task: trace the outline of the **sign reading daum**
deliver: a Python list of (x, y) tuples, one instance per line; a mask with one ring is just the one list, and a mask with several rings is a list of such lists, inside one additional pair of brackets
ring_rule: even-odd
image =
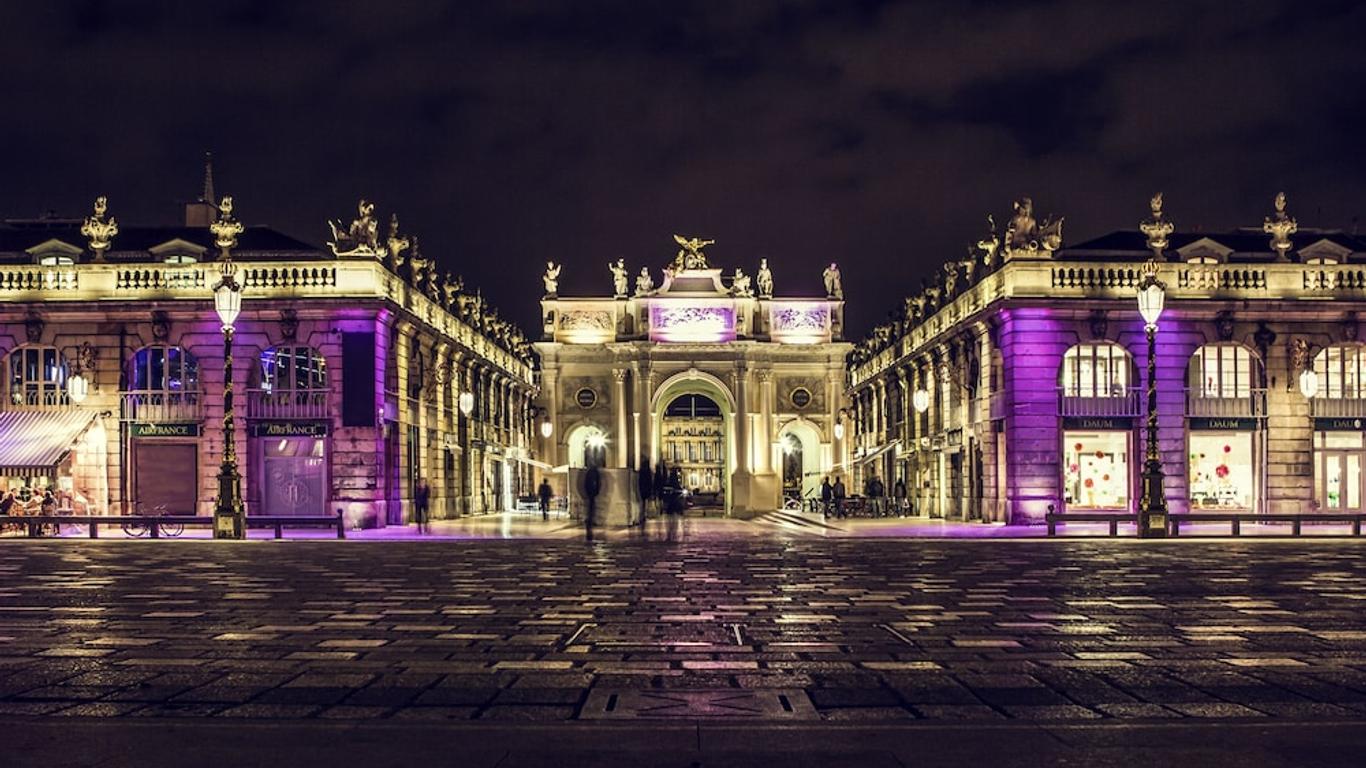
[(1192, 417), (1188, 420), (1190, 430), (1229, 431), (1253, 431), (1257, 429), (1257, 420), (1253, 418), (1211, 417)]
[(171, 438), (198, 437), (201, 433), (201, 425), (197, 423), (132, 423), (130, 427), (130, 433), (132, 437), (146, 438), (151, 437), (167, 437)]
[(1314, 418), (1314, 427), (1316, 431), (1362, 431), (1366, 424), (1365, 420), (1358, 418)]
[(1062, 422), (1065, 429), (1116, 430), (1127, 431), (1133, 428), (1133, 418), (1125, 417), (1065, 417)]
[(249, 425), (250, 435), (254, 437), (326, 437), (330, 431), (330, 423), (325, 421), (277, 421), (275, 422), (254, 422)]

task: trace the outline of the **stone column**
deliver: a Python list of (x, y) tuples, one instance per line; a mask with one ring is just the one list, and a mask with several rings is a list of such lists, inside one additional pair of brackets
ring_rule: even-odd
[(561, 426), (559, 422), (559, 406), (558, 371), (552, 367), (545, 367), (542, 372), (542, 384), (541, 397), (543, 404), (547, 410), (550, 423), (555, 427), (549, 439), (542, 438), (544, 447), (543, 461), (553, 466), (559, 466), (559, 455), (558, 446), (561, 439)]
[(747, 384), (748, 370), (743, 367), (738, 367), (735, 374), (735, 389), (737, 410), (736, 417), (736, 473), (748, 476), (751, 470), (750, 460), (751, 456), (749, 410), (747, 399), (748, 388)]
[(757, 370), (760, 387), (760, 418), (758, 434), (758, 472), (770, 475), (773, 471), (773, 445), (772, 410), (773, 391), (774, 385), (772, 371), (768, 369)]
[(627, 429), (627, 410), (625, 381), (628, 370), (624, 368), (613, 368), (612, 372), (615, 384), (614, 394), (615, 398), (616, 426), (616, 433), (613, 441), (616, 447), (616, 458), (615, 467), (625, 469), (628, 465), (628, 457), (630, 441)]

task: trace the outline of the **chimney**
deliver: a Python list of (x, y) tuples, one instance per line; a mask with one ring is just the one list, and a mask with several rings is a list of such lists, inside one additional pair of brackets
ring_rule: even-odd
[(216, 198), (214, 193), (212, 167), (212, 157), (210, 152), (206, 152), (203, 188), (200, 196), (197, 201), (185, 204), (185, 227), (202, 227), (207, 228), (217, 217), (217, 211)]

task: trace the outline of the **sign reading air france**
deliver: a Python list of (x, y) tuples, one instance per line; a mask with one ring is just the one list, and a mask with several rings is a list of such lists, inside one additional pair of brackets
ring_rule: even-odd
[(141, 438), (155, 438), (159, 437), (172, 438), (199, 437), (201, 433), (201, 425), (197, 423), (131, 423), (130, 428), (130, 436)]
[(254, 437), (326, 437), (330, 431), (330, 423), (326, 421), (268, 421), (266, 422), (252, 422), (249, 427), (249, 434)]

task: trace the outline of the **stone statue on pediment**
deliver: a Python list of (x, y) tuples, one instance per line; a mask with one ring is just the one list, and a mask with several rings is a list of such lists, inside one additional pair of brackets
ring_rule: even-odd
[(685, 238), (676, 234), (672, 237), (681, 247), (676, 256), (672, 266), (675, 273), (685, 270), (694, 270), (707, 269), (708, 265), (702, 249), (716, 241), (712, 240), (704, 240), (700, 238)]
[(840, 271), (836, 263), (832, 262), (823, 272), (823, 279), (828, 298), (843, 299), (844, 296)]
[(624, 259), (619, 259), (614, 263), (609, 262), (608, 266), (613, 278), (614, 298), (626, 298), (628, 291), (628, 277), (626, 268), (624, 264)]
[(104, 262), (104, 255), (111, 246), (113, 237), (118, 234), (118, 226), (115, 218), (110, 216), (106, 222), (105, 217), (107, 209), (107, 198), (102, 195), (95, 199), (93, 209), (93, 215), (86, 218), (80, 229), (81, 234), (88, 238), (89, 248), (94, 254), (94, 262)]
[(395, 212), (391, 217), (386, 244), (391, 269), (396, 272), (404, 263), (402, 252), (411, 246), (411, 239), (399, 235), (399, 218)]
[(734, 272), (732, 280), (732, 290), (735, 296), (740, 297), (751, 297), (753, 294), (751, 286), (751, 278), (744, 273), (742, 269), (737, 267)]
[(996, 256), (1001, 244), (1000, 239), (996, 232), (996, 226), (993, 216), (989, 214), (987, 218), (988, 232), (976, 244), (977, 249), (983, 253), (983, 265), (989, 270), (994, 268)]
[(1013, 204), (1014, 213), (1005, 233), (1004, 246), (1007, 259), (1013, 257), (1024, 257), (1049, 256), (1061, 246), (1062, 240), (1063, 217), (1054, 220), (1049, 218), (1041, 225), (1035, 220), (1032, 199), (1028, 197), (1023, 197)]
[(772, 297), (774, 288), (773, 277), (766, 258), (762, 258), (757, 275), (756, 280), (759, 296), (765, 298)]
[(339, 221), (328, 221), (334, 239), (327, 243), (336, 257), (364, 256), (379, 258), (384, 254), (379, 245), (378, 224), (374, 214), (374, 204), (362, 198), (358, 203), (358, 215), (347, 228)]
[(552, 298), (557, 296), (558, 288), (558, 279), (562, 270), (562, 265), (557, 265), (552, 261), (548, 261), (546, 270), (543, 276), (543, 280), (546, 297)]
[(636, 279), (635, 288), (635, 296), (646, 296), (654, 290), (654, 284), (648, 268), (643, 266), (639, 274)]

